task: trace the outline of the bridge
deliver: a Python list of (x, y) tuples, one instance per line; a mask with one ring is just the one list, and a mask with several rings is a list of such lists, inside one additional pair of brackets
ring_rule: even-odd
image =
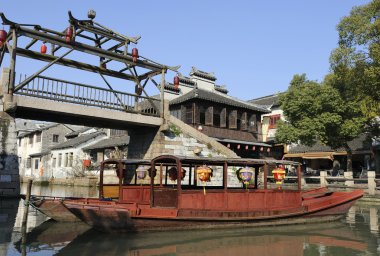
[[(95, 21), (96, 12), (90, 10), (88, 14), (88, 19), (81, 20), (76, 18), (69, 12), (69, 23), (66, 29), (58, 31), (35, 24), (21, 24), (7, 19), (4, 14), (0, 13), (1, 22), (8, 30), (0, 29), (0, 66), (1, 70), (0, 91), (0, 141), (0, 195), (7, 195), (18, 194), (18, 190), (8, 184), (18, 184), (18, 164), (15, 123), (14, 118), (20, 118), (110, 128), (143, 130), (150, 129), (157, 129), (163, 122), (165, 105), (164, 100), (165, 74), (169, 71), (178, 72), (179, 66), (170, 66), (159, 63), (139, 54), (136, 47), (131, 49), (131, 45), (137, 44), (141, 36), (134, 37), (123, 35)], [(97, 74), (103, 82), (104, 86), (97, 86), (44, 75), (42, 73), (54, 65)], [(18, 56), (47, 64), (29, 76), (18, 75), (20, 79), (16, 79), (16, 63)], [(115, 90), (108, 77), (120, 79), (126, 84), (132, 84), (123, 90)], [(156, 89), (155, 97), (148, 95), (148, 86)], [(5, 67), (3, 63), (7, 54), (9, 61), (9, 66)], [(161, 80), (156, 81), (157, 77)]]

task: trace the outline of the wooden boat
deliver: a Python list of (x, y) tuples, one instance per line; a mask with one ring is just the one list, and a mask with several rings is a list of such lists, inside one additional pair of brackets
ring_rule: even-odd
[[(307, 223), (336, 220), (344, 215), (356, 200), (363, 196), (363, 190), (356, 190), (349, 192), (329, 192), (322, 189), (302, 193), (300, 179), (301, 171), (298, 165), (298, 186), (293, 189), (283, 189), (280, 184), (274, 188), (268, 188), (268, 181), (269, 166), (299, 164), (295, 162), (258, 159), (193, 158), (169, 155), (163, 155), (152, 160), (150, 167), (132, 169), (125, 164), (125, 160), (109, 160), (101, 163), (101, 170), (108, 166), (114, 166), (119, 175), (118, 199), (110, 201), (104, 201), (108, 187), (103, 184), (99, 199), (86, 202), (81, 200), (64, 200), (63, 204), (76, 216), (90, 225), (103, 230), (127, 230), (131, 231), (150, 230), (172, 230), (206, 228), (222, 228), (240, 226), (246, 227), (251, 226), (282, 225), (286, 224)], [(258, 188), (257, 178), (260, 168), (264, 173), (264, 183), (262, 188)], [(236, 181), (241, 182), (238, 187)]]
[[(34, 208), (56, 221), (63, 222), (77, 222), (81, 220), (68, 210), (63, 203), (64, 200), (73, 200), (77, 202), (83, 202), (88, 203), (93, 201), (97, 202), (98, 198), (64, 197), (39, 196), (33, 195), (30, 201)], [(105, 170), (103, 167), (100, 172), (100, 178), (99, 197), (102, 200), (113, 200), (118, 198), (119, 194), (119, 184), (104, 184), (104, 174)], [(138, 168), (135, 166), (146, 165), (150, 165), (150, 160), (132, 159), (126, 160), (120, 160), (116, 162), (122, 162), (124, 166), (128, 166), (135, 169)], [(109, 160), (112, 162), (113, 160)]]

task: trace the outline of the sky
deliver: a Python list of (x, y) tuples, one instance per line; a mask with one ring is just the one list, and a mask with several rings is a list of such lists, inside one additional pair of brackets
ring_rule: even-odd
[[(369, 3), (369, 0), (244, 0), (226, 1), (202, 0), (184, 1), (172, 0), (150, 1), (146, 0), (132, 1), (88, 1), (84, 0), (42, 1), (0, 0), (0, 10), (9, 19), (18, 23), (38, 24), (44, 27), (60, 31), (64, 30), (68, 25), (68, 11), (70, 10), (77, 19), (87, 19), (87, 11), (91, 9), (96, 11), (96, 21), (120, 33), (130, 36), (142, 35), (137, 46), (139, 53), (160, 63), (172, 66), (181, 65), (180, 72), (187, 76), (193, 66), (207, 72), (214, 72), (218, 85), (225, 85), (230, 95), (245, 100), (262, 97), (286, 90), (293, 75), (305, 73), (310, 80), (322, 81), (324, 77), (329, 71), (329, 57), (332, 50), (337, 47), (338, 37), (336, 26), (343, 17), (348, 15), (353, 7)], [(85, 72), (77, 73), (72, 70), (58, 68), (46, 71), (73, 81), (99, 83), (100, 80)], [(39, 64), (18, 58), (16, 69), (18, 73), (31, 75), (47, 63)], [(9, 66), (9, 59), (4, 59), (2, 66)], [(113, 80), (120, 87), (124, 82)], [(168, 74), (167, 78), (170, 82), (173, 74)]]

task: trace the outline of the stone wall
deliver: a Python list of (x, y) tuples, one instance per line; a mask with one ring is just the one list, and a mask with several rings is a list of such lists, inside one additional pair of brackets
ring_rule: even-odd
[(18, 196), (20, 190), (19, 179), (17, 148), (16, 127), (14, 118), (5, 112), (0, 111), (0, 116), (0, 179), (0, 196)]
[(207, 157), (225, 157), (234, 158), (238, 157), (234, 152), (218, 142), (181, 121), (173, 116), (169, 116), (167, 119), (167, 123), (162, 125), (156, 134), (149, 148), (144, 157), (145, 159), (150, 159), (162, 154), (171, 154), (192, 157), (196, 156)]
[(7, 255), (8, 250), (7, 246), (10, 246), (11, 239), (13, 228), (14, 227), (17, 213), (19, 204), (19, 199), (12, 199), (9, 198), (5, 199), (0, 199), (0, 255)]

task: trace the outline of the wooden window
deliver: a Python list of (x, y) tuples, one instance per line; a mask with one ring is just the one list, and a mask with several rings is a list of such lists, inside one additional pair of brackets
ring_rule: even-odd
[(190, 104), (186, 106), (186, 118), (185, 123), (190, 124), (194, 123), (193, 122), (193, 109), (192, 104)]
[(18, 141), (18, 146), (21, 146), (21, 143), (22, 139), (20, 137)]
[(219, 109), (215, 107), (213, 109), (213, 126), (216, 127), (220, 127), (221, 125), (220, 109)]
[(278, 114), (279, 115), (274, 115), (270, 116), (269, 123), (269, 129), (275, 129), (277, 127), (277, 123), (279, 119), (280, 121), (280, 115)]
[(68, 153), (65, 153), (64, 163), (64, 167), (67, 167), (68, 165)]
[(26, 164), (26, 168), (31, 168), (31, 158), (29, 158), (31, 157), (27, 158)]
[(52, 167), (56, 167), (56, 158), (53, 158), (52, 161)]
[(200, 106), (198, 104), (194, 103), (193, 102), (194, 116), (194, 122), (195, 124), (199, 124), (200, 122)]
[(53, 142), (58, 142), (59, 140), (59, 135), (54, 134), (53, 137)]
[(61, 167), (62, 163), (62, 153), (59, 153), (58, 156), (58, 166), (56, 167)]
[(249, 119), (248, 124), (248, 129), (250, 132), (257, 131), (257, 119), (256, 114), (252, 114)]
[(32, 145), (33, 144), (34, 136), (35, 135), (29, 135), (29, 144)]
[(212, 126), (213, 124), (213, 106), (211, 106), (207, 108), (205, 115), (205, 124), (208, 125)]
[(205, 115), (206, 111), (204, 107), (205, 106), (200, 106), (199, 109), (199, 123), (204, 125), (206, 124), (205, 121)]
[(247, 130), (248, 127), (247, 122), (248, 122), (247, 119), (247, 112), (243, 112), (241, 116), (241, 130)]
[(68, 166), (71, 167), (73, 166), (73, 152), (70, 152), (69, 155), (68, 162)]
[(41, 139), (42, 135), (41, 137), (42, 133), (40, 132), (36, 134), (36, 142), (41, 142)]
[(224, 108), (221, 110), (220, 117), (220, 127), (224, 128), (225, 127), (227, 126), (227, 118), (226, 116), (227, 112), (226, 108)]
[(39, 161), (40, 160), (36, 159), (34, 161), (34, 169), (37, 170), (39, 165)]
[(238, 128), (237, 127), (237, 110), (233, 110), (231, 111), (230, 112), (228, 117), (229, 121), (229, 128), (234, 129)]

